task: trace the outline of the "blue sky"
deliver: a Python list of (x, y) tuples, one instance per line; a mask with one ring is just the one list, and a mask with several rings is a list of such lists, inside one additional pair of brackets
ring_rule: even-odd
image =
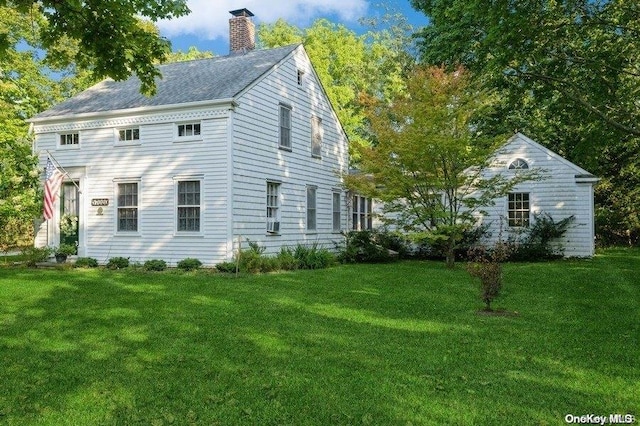
[(228, 11), (244, 8), (248, 8), (255, 15), (253, 19), (256, 25), (263, 23), (272, 23), (280, 18), (301, 28), (307, 28), (317, 18), (325, 18), (333, 22), (340, 23), (360, 34), (367, 30), (358, 23), (360, 18), (384, 15), (384, 7), (389, 7), (407, 17), (412, 25), (419, 27), (426, 25), (427, 20), (424, 14), (415, 11), (410, 5), (409, 0), (371, 0), (246, 0), (188, 0), (188, 4), (192, 12), (188, 16), (168, 21), (162, 21), (158, 23), (162, 35), (170, 39), (174, 50), (186, 51), (190, 46), (195, 46), (202, 51), (208, 50), (217, 55), (228, 55), (228, 21), (231, 16)]

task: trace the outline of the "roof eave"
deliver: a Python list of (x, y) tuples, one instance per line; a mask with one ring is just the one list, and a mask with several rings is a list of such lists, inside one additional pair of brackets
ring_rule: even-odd
[(109, 118), (125, 116), (135, 114), (142, 114), (155, 113), (165, 111), (174, 111), (188, 109), (207, 107), (219, 107), (228, 106), (233, 109), (239, 105), (234, 98), (220, 99), (162, 105), (131, 108), (126, 109), (102, 111), (74, 114), (70, 114), (46, 117), (35, 117), (25, 120), (30, 123), (38, 124), (61, 121), (80, 120), (102, 118)]

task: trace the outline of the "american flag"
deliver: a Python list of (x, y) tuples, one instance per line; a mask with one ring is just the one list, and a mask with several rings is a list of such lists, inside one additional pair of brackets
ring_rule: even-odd
[(64, 175), (55, 167), (50, 158), (47, 158), (47, 162), (45, 172), (44, 204), (43, 214), (46, 221), (53, 217), (54, 205), (59, 193), (60, 188)]

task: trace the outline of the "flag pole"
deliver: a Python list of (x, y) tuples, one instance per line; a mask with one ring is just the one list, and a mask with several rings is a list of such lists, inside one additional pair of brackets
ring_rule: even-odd
[(49, 150), (44, 150), (53, 161), (58, 169), (62, 170), (64, 176), (68, 177), (69, 179), (74, 185), (78, 190), (78, 194), (82, 194), (82, 192), (79, 186), (76, 182), (69, 174), (60, 164), (57, 160)]

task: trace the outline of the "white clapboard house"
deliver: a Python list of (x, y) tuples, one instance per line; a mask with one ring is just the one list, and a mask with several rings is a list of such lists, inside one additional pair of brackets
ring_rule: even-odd
[(591, 257), (594, 253), (594, 195), (593, 188), (599, 179), (590, 173), (522, 134), (517, 132), (493, 156), (492, 167), (487, 169), (488, 176), (498, 173), (512, 175), (523, 169), (536, 169), (543, 175), (543, 179), (524, 182), (519, 184), (505, 197), (495, 200), (495, 205), (485, 208), (487, 215), (481, 218), (481, 223), (488, 223), (491, 239), (495, 241), (499, 237), (506, 239), (511, 235), (517, 234), (532, 225), (538, 215), (549, 214), (556, 222), (571, 216), (575, 217), (563, 238), (559, 243), (563, 246), (565, 257)]
[[(585, 170), (522, 134), (517, 133), (495, 152), (483, 174), (486, 178), (499, 174), (509, 177), (526, 170), (535, 170), (541, 178), (519, 183), (504, 197), (495, 199), (493, 205), (482, 209), (485, 214), (475, 214), (479, 225), (488, 225), (488, 236), (484, 243), (491, 245), (499, 239), (505, 241), (510, 238), (519, 239), (534, 223), (538, 217), (547, 214), (556, 222), (571, 216), (575, 217), (563, 238), (553, 243), (562, 246), (565, 257), (591, 257), (594, 253), (594, 197), (593, 188), (599, 179)], [(389, 213), (384, 213), (384, 203), (356, 195), (352, 195), (351, 209), (352, 219), (349, 226), (354, 230), (379, 228), (383, 225), (383, 218)]]
[(66, 241), (75, 225), (78, 255), (93, 257), (102, 263), (114, 256), (128, 257), (133, 261), (163, 259), (171, 264), (188, 257), (197, 258), (209, 266), (232, 258), (239, 240), (257, 242), (273, 253), (286, 246), (317, 244), (331, 248), (347, 227), (347, 196), (340, 177), (348, 170), (348, 140), (302, 45), (255, 51), (253, 15), (246, 9), (231, 12), (230, 26), (231, 52), (228, 56), (162, 65), (155, 97), (141, 96), (137, 77), (120, 82), (106, 80), (32, 118), (36, 153), (43, 168), (50, 156), (67, 172), (52, 219), (41, 223), (36, 234), (36, 246), (59, 245), (62, 233)]

